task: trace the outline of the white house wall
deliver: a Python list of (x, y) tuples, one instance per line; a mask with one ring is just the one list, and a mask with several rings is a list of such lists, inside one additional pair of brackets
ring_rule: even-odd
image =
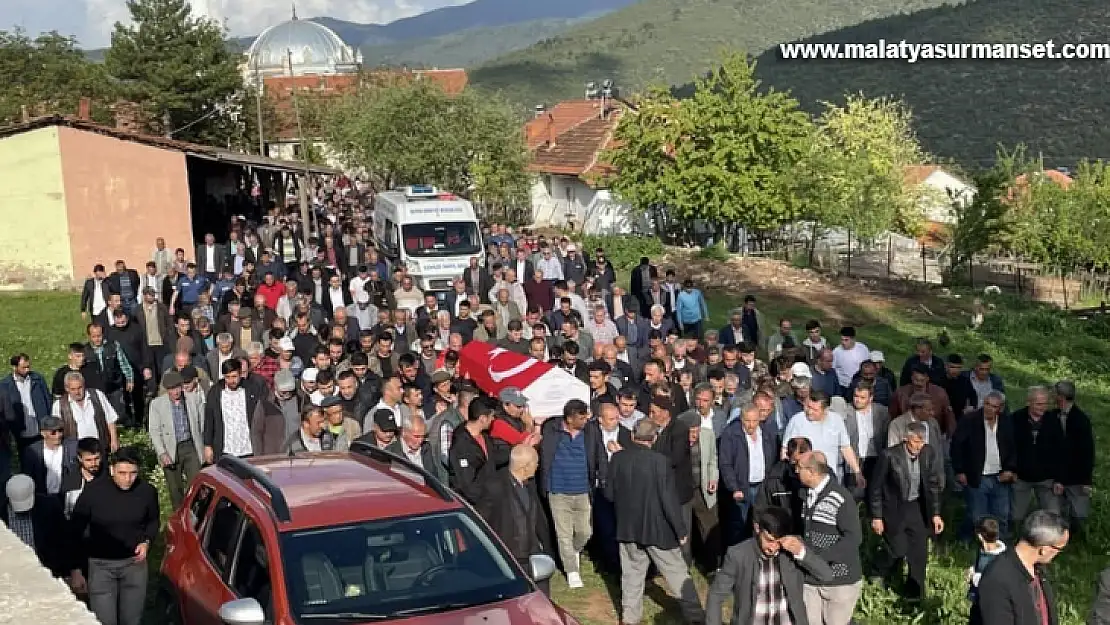
[(571, 222), (584, 233), (595, 235), (648, 232), (650, 228), (645, 216), (636, 214), (628, 205), (619, 201), (607, 190), (598, 190), (591, 187), (577, 177), (557, 175), (539, 175), (534, 177), (531, 192), (533, 223), (538, 226), (566, 227)]
[(927, 221), (945, 224), (954, 224), (954, 217), (951, 210), (950, 197), (954, 197), (965, 203), (971, 202), (974, 197), (975, 189), (970, 185), (942, 170), (936, 170), (921, 183), (923, 187), (932, 190), (931, 194), (922, 200), (921, 207)]

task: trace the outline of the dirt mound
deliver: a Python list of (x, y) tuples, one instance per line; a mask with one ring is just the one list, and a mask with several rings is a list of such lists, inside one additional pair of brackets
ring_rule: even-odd
[(689, 276), (702, 290), (741, 298), (750, 293), (759, 298), (785, 298), (804, 302), (807, 306), (821, 310), (831, 319), (843, 318), (847, 311), (855, 309), (884, 309), (893, 307), (919, 309), (923, 302), (934, 308), (938, 303), (938, 297), (928, 286), (918, 282), (834, 277), (810, 269), (795, 267), (783, 261), (756, 257), (732, 256), (726, 261), (707, 259), (699, 256), (696, 250), (669, 248), (666, 255), (656, 261), (662, 270), (674, 268), (680, 280)]

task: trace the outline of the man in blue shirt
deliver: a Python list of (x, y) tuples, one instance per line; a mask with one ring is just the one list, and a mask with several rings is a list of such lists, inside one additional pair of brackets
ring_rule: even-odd
[(708, 317), (708, 307), (700, 290), (694, 288), (692, 280), (687, 279), (683, 282), (682, 289), (676, 294), (674, 312), (675, 318), (682, 330), (685, 337), (701, 340), (703, 336), (703, 323)]
[(171, 315), (181, 312), (188, 313), (197, 303), (199, 296), (202, 292), (208, 292), (210, 288), (210, 281), (204, 276), (198, 274), (196, 263), (188, 263), (185, 275), (179, 276), (169, 311)]

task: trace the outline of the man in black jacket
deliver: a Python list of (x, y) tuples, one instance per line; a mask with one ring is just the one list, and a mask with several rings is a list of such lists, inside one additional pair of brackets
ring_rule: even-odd
[[(147, 347), (144, 331), (137, 323), (132, 323), (130, 316), (122, 309), (114, 311), (113, 323), (105, 332), (106, 339), (119, 345), (128, 361), (134, 379), (150, 380), (153, 374), (154, 363)], [(146, 385), (141, 383), (131, 385), (130, 390), (123, 394), (123, 400), (127, 410), (120, 415), (124, 422), (124, 427), (139, 427), (143, 425), (145, 414), (144, 405)]]
[(756, 512), (769, 507), (781, 507), (790, 510), (795, 529), (802, 528), (802, 506), (804, 498), (802, 494), (803, 487), (798, 479), (796, 468), (798, 460), (813, 449), (808, 437), (795, 437), (786, 442), (786, 458), (777, 461), (768, 471), (767, 475), (756, 496), (755, 505)]
[[(635, 427), (632, 446), (613, 455), (604, 495), (613, 502), (616, 515), (616, 537), (619, 544), (622, 575), (621, 580), (621, 623), (638, 624), (642, 619), (643, 594), (649, 563), (654, 563), (667, 582), (673, 596), (678, 596), (684, 619), (690, 623), (702, 623), (705, 615), (680, 547), (689, 543), (689, 520), (683, 514), (675, 485), (675, 471), (666, 457), (651, 450), (658, 444), (659, 428), (651, 419), (642, 419)], [(686, 476), (692, 475), (687, 467)]]
[(984, 571), (978, 586), (978, 600), (971, 608), (970, 625), (1057, 625), (1058, 617), (1052, 589), (1042, 570), (1068, 545), (1069, 537), (1066, 521), (1057, 513), (1039, 510), (1032, 513), (1025, 519), (1019, 542), (1011, 549), (1004, 552)]
[[(100, 622), (122, 625), (140, 625), (145, 601), (148, 573), (147, 557), (152, 543), (158, 536), (160, 521), (157, 490), (139, 477), (140, 458), (133, 450), (125, 448), (113, 454), (109, 478), (91, 482), (79, 497), (72, 515), (71, 529), (74, 540), (83, 541), (89, 560), (88, 590), (90, 607)], [(82, 586), (78, 571), (74, 571), (74, 587)]]
[(1013, 483), (1016, 477), (1017, 463), (1011, 419), (1002, 417), (1006, 398), (1000, 393), (994, 390), (984, 398), (982, 408), (959, 419), (952, 441), (950, 453), (955, 480), (964, 487), (967, 511), (960, 533), (962, 539), (972, 539), (971, 530), (987, 514), (998, 520), (1001, 535), (1009, 536), (1008, 530)]
[[(534, 448), (526, 445), (518, 445), (511, 450), (509, 466), (505, 469), (498, 471), (490, 481), (488, 491), (493, 499), (501, 504), (492, 508), (486, 520), (524, 570), (530, 572), (529, 559), (532, 555), (552, 553), (551, 542), (552, 532), (545, 514), (534, 477), (539, 463), (539, 456)], [(537, 585), (546, 595), (550, 596), (549, 580), (537, 581)]]
[(1059, 513), (1061, 508), (1060, 497), (1063, 493), (1061, 482), (1063, 470), (1061, 465), (1067, 461), (1065, 455), (1064, 436), (1057, 413), (1047, 411), (1050, 398), (1049, 389), (1038, 386), (1028, 388), (1025, 408), (1016, 411), (1010, 416), (1014, 429), (1016, 464), (1016, 480), (1013, 488), (1012, 523), (1019, 525), (1030, 510), (1031, 500), (1035, 493), (1039, 508), (1053, 512)]
[[(727, 546), (735, 545), (748, 537), (747, 533), (753, 503), (778, 454), (778, 446), (774, 436), (763, 427), (758, 408), (752, 403), (741, 410), (740, 416), (725, 427), (720, 437), (718, 461), (722, 486), (721, 495), (724, 499), (728, 529), (725, 535)], [(754, 454), (750, 452), (754, 449), (759, 451)]]
[[(682, 517), (687, 528), (692, 527), (694, 489), (690, 434), (690, 427), (674, 418), (672, 398), (664, 395), (657, 395), (653, 398), (650, 408), (649, 418), (658, 428), (658, 436), (651, 449), (667, 457), (674, 475), (675, 490), (682, 508)], [(684, 543), (682, 550), (688, 561), (691, 555), (691, 547), (689, 543)]]
[(467, 420), (454, 431), (449, 452), (449, 485), (460, 494), (487, 519), (498, 502), (489, 490), (496, 475), (496, 468), (499, 459), (503, 465), (509, 459), (499, 457), (502, 453), (487, 432), (495, 419), (496, 407), (488, 398), (478, 398), (471, 403), (467, 412)]
[(613, 502), (605, 496), (605, 487), (608, 482), (609, 468), (614, 454), (633, 445), (631, 430), (621, 425), (619, 409), (615, 403), (607, 402), (599, 405), (595, 418), (586, 423), (585, 430), (592, 435), (588, 441), (593, 443), (587, 450), (589, 462), (592, 472), (591, 483), (593, 487), (593, 531), (592, 548), (595, 553), (595, 566), (616, 573), (620, 567), (619, 551), (616, 539), (616, 526)]
[(1073, 536), (1079, 534), (1090, 510), (1090, 495), (1092, 487), (1095, 458), (1095, 440), (1090, 419), (1087, 414), (1075, 404), (1076, 391), (1074, 383), (1068, 380), (1062, 380), (1054, 386), (1057, 409), (1054, 413), (1064, 436), (1062, 457), (1067, 460), (1061, 464), (1059, 484), (1062, 488), (1062, 502), (1063, 512), (1070, 522), (1070, 531)]
[(734, 595), (732, 623), (737, 625), (756, 622), (755, 615), (759, 612), (764, 618), (763, 622), (791, 623), (797, 625), (809, 625), (804, 600), (804, 579), (807, 574), (818, 580), (832, 579), (832, 571), (827, 562), (808, 548), (798, 536), (791, 535), (792, 522), (789, 510), (777, 506), (757, 511), (754, 526), (754, 537), (728, 549), (723, 564), (714, 579), (708, 594), (706, 607), (707, 625), (720, 625), (723, 605), (729, 595)]
[(924, 423), (914, 422), (909, 424), (902, 444), (889, 447), (880, 452), (872, 480), (868, 484), (868, 498), (872, 530), (885, 539), (889, 553), (889, 562), (880, 567), (884, 578), (889, 578), (904, 559), (908, 563), (909, 573), (904, 597), (918, 600), (924, 595), (928, 537), (943, 532), (944, 524), (940, 513), (943, 488), (943, 466), (934, 460), (940, 455), (934, 455), (925, 443), (926, 432)]

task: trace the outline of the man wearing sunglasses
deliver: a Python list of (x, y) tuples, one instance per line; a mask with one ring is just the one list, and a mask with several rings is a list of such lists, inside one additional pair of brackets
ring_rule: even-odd
[(1067, 545), (1069, 538), (1068, 524), (1059, 513), (1039, 509), (1025, 517), (1019, 541), (1013, 549), (1003, 552), (984, 573), (978, 586), (978, 600), (972, 607), (970, 622), (974, 625), (1057, 625), (1059, 619), (1051, 586), (1043, 570)]

